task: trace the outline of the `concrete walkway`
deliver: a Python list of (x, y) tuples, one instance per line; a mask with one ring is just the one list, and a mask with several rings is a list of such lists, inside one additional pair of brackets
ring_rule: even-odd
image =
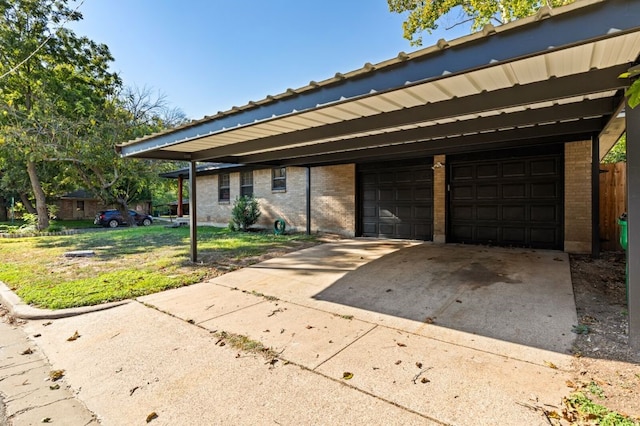
[[(497, 249), (373, 240), (347, 240), (300, 251), (222, 276), (208, 282), (139, 298), (135, 302), (110, 309), (57, 320), (44, 328), (44, 321), (32, 320), (24, 327), (48, 358), (54, 368), (65, 369), (65, 382), (77, 392), (77, 397), (106, 424), (142, 424), (150, 413), (158, 414), (152, 424), (514, 424), (549, 424), (542, 410), (560, 411), (561, 398), (570, 392), (565, 383), (571, 359), (567, 352), (572, 342), (571, 327), (576, 321), (567, 255), (557, 252)], [(221, 331), (247, 336), (280, 354), (276, 362), (234, 348), (218, 338)], [(77, 331), (81, 338), (67, 341)]]

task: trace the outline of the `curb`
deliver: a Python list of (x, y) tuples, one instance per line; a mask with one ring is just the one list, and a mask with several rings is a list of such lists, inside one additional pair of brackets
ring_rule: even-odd
[(36, 308), (24, 303), (7, 285), (0, 281), (0, 302), (8, 309), (12, 316), (22, 319), (31, 320), (56, 319), (65, 318), (108, 309), (124, 305), (129, 303), (133, 300), (127, 300), (115, 302), (111, 302), (92, 306), (54, 310)]

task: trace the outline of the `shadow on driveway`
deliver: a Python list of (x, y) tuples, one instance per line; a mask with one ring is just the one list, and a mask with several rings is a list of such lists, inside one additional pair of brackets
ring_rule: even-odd
[[(570, 330), (577, 321), (568, 256), (563, 252), (522, 249), (490, 248), (478, 246), (444, 245), (425, 243), (395, 251), (371, 261), (349, 272), (313, 296), (314, 299), (349, 306), (424, 323), (566, 354), (570, 350), (575, 337)], [(321, 263), (332, 263), (329, 255)]]

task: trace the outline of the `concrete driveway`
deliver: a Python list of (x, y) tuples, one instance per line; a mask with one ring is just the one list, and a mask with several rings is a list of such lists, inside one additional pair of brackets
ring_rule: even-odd
[[(159, 415), (154, 424), (549, 424), (542, 410), (559, 411), (570, 366), (571, 326), (577, 323), (567, 255), (555, 252), (358, 239), (321, 245), (242, 269), (204, 283), (143, 297), (125, 306), (56, 321), (44, 328), (41, 320), (28, 323), (27, 330), (42, 335), (36, 340), (55, 367), (66, 370), (66, 379), (81, 400), (107, 424), (141, 423), (152, 410)], [(247, 336), (279, 352), (281, 361), (274, 364), (221, 344), (216, 334), (222, 331)], [(82, 337), (70, 343), (65, 339), (77, 330)]]

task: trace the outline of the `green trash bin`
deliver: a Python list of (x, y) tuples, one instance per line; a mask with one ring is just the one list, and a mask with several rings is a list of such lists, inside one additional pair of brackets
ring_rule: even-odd
[(620, 244), (625, 251), (627, 250), (628, 241), (627, 222), (627, 215), (628, 214), (624, 213), (618, 218), (618, 223), (620, 227)]
[[(620, 244), (626, 252), (628, 246), (627, 213), (623, 213), (618, 219), (618, 223), (620, 227)], [(626, 288), (627, 300), (628, 298), (629, 289), (628, 276), (628, 259), (627, 257), (626, 266), (626, 271), (625, 276)]]

